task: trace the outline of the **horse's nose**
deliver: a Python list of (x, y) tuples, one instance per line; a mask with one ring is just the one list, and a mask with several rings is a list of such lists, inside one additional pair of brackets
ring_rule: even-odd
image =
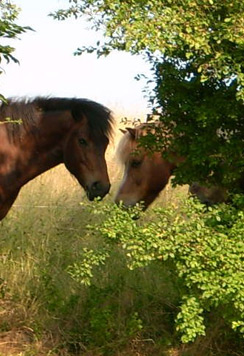
[(92, 201), (93, 200), (98, 197), (102, 198), (109, 192), (110, 188), (110, 183), (107, 183), (105, 184), (99, 181), (96, 181), (91, 184), (91, 185), (87, 187), (86, 191), (87, 193), (88, 199)]

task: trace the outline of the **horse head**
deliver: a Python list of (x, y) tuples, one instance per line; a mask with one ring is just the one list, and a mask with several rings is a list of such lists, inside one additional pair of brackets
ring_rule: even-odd
[[(88, 111), (86, 107), (81, 109), (77, 106), (71, 111), (74, 119), (74, 123), (69, 131), (65, 140), (64, 149), (64, 163), (66, 167), (76, 178), (81, 185), (85, 190), (90, 201), (97, 197), (103, 198), (109, 191), (110, 187), (110, 183), (107, 170), (107, 165), (105, 159), (105, 154), (109, 141), (109, 128), (110, 112), (99, 104), (92, 102), (87, 102), (85, 105), (92, 104)], [(103, 115), (102, 119), (104, 120), (104, 114), (108, 120), (106, 126), (98, 117)], [(93, 113), (94, 108), (95, 104), (95, 112)]]
[(140, 137), (146, 134), (145, 127), (149, 128), (147, 124), (143, 124), (135, 128), (127, 128), (119, 144), (117, 152), (119, 159), (124, 164), (124, 173), (122, 182), (115, 197), (115, 202), (118, 203), (122, 202), (125, 207), (137, 205), (136, 204), (141, 202), (145, 210), (156, 198), (168, 182), (174, 168), (175, 164), (163, 158), (161, 152), (150, 152), (139, 144)]

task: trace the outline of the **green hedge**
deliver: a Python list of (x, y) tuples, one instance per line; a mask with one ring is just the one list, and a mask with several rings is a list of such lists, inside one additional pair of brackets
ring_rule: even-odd
[[(152, 213), (141, 213), (139, 206), (129, 212), (111, 204), (106, 205), (99, 203), (91, 208), (92, 213), (98, 215), (96, 225), (92, 224), (89, 228), (91, 233), (103, 238), (103, 247), (98, 250), (84, 249), (83, 260), (69, 266), (69, 272), (73, 278), (87, 285), (92, 284), (92, 278), (95, 272), (95, 266), (100, 266), (106, 263), (115, 246), (121, 248), (126, 258), (126, 263), (129, 269), (143, 268), (152, 262), (157, 261), (170, 267), (177, 279), (177, 293), (179, 293), (179, 311), (175, 319), (175, 327), (181, 336), (181, 342), (186, 343), (194, 341), (197, 336), (205, 335), (209, 317), (213, 312), (218, 314), (224, 322), (237, 332), (238, 338), (244, 336), (244, 221), (243, 196), (236, 196), (233, 205), (221, 205), (209, 208), (193, 200), (189, 199), (180, 205), (171, 204), (168, 208), (157, 209)], [(141, 215), (140, 219), (136, 218)]]

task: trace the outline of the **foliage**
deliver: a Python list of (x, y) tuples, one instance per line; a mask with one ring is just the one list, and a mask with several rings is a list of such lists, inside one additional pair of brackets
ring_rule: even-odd
[[(99, 215), (91, 214), (90, 203), (79, 204), (80, 188), (72, 180), (71, 176), (65, 175), (69, 182), (65, 185), (65, 176), (59, 166), (58, 174), (50, 171), (43, 177), (39, 177), (26, 187), (8, 216), (0, 225), (1, 234), (0, 249), (0, 310), (1, 314), (0, 341), (0, 354), (9, 354), (9, 349), (18, 336), (27, 331), (27, 339), (21, 339), (21, 349), (17, 354), (29, 355), (50, 354), (75, 355), (114, 355), (127, 348), (126, 356), (134, 355), (136, 349), (148, 344), (155, 348), (152, 337), (158, 338), (160, 343), (162, 338), (170, 340), (172, 314), (167, 305), (174, 302), (176, 297), (175, 286), (172, 279), (161, 265), (139, 271), (129, 271), (126, 267), (120, 249), (111, 247), (105, 264), (97, 267), (96, 256), (101, 256), (105, 246), (102, 239), (96, 237), (90, 229), (86, 229), (87, 222), (92, 226), (94, 222), (98, 223)], [(89, 288), (78, 283), (79, 277), (84, 281), (83, 276), (72, 274), (82, 258), (87, 271), (96, 272), (97, 277), (93, 278)], [(139, 345), (130, 346), (134, 339)], [(76, 189), (72, 191), (72, 183)], [(98, 212), (102, 206), (98, 204)], [(46, 190), (48, 182), (50, 189)], [(149, 355), (159, 355), (153, 352)], [(93, 258), (91, 251), (95, 251)], [(160, 349), (165, 347), (164, 342)], [(28, 354), (28, 349), (33, 351)]]
[(68, 271), (71, 277), (78, 282), (88, 286), (91, 284), (91, 278), (93, 275), (92, 271), (95, 266), (100, 266), (100, 265), (105, 263), (106, 259), (108, 256), (108, 252), (106, 251), (96, 251), (89, 249), (85, 248), (83, 249), (82, 260), (82, 265), (81, 267), (79, 263), (74, 263), (73, 265), (68, 267)]
[[(172, 206), (166, 209), (159, 209), (155, 211), (157, 218), (149, 221), (145, 218), (145, 222), (136, 220), (128, 212), (112, 206), (102, 207), (100, 211), (96, 207), (96, 214), (101, 214), (104, 218), (104, 222), (90, 228), (107, 240), (108, 247), (105, 259), (113, 244), (119, 245), (125, 252), (128, 267), (132, 270), (145, 267), (155, 261), (160, 261), (165, 264), (172, 263), (177, 278), (182, 281), (183, 287), (179, 290), (181, 301), (179, 305), (180, 310), (176, 318), (176, 328), (182, 335), (182, 342), (190, 342), (200, 335), (205, 335), (206, 323), (209, 313), (220, 312), (226, 323), (244, 337), (244, 268), (243, 263), (244, 243), (243, 239), (244, 233), (244, 212), (238, 207), (229, 206), (224, 204), (214, 208), (206, 208), (199, 203), (191, 200), (179, 208)], [(79, 271), (83, 269), (91, 271), (86, 258), (84, 264), (79, 266)]]
[(197, 58), (199, 68), (204, 73), (214, 75), (216, 71), (221, 78), (223, 74), (233, 74), (233, 69), (239, 74), (242, 61), (244, 29), (243, 16), (244, 6), (241, 0), (228, 1), (223, 3), (212, 0), (192, 0), (185, 2), (179, 1), (143, 0), (139, 1), (131, 0), (125, 2), (120, 0), (106, 1), (99, 1), (95, 0), (84, 1), (74, 0), (68, 10), (58, 10), (54, 16), (59, 19), (64, 19), (70, 16), (80, 16), (85, 14), (97, 30), (101, 28), (106, 36), (105, 42), (96, 47), (99, 53), (108, 53), (114, 49), (119, 49), (137, 53), (145, 50), (154, 53), (159, 51), (166, 57), (185, 59)]
[[(207, 210), (202, 206), (191, 202), (185, 207), (174, 194), (168, 208), (158, 210), (155, 216), (152, 208), (138, 220), (139, 208), (129, 213), (120, 209), (113, 204), (80, 202), (81, 189), (61, 165), (36, 179), (26, 186), (8, 215), (0, 224), (1, 237), (0, 242), (0, 354), (25, 355), (55, 354), (70, 355), (120, 355), (132, 356), (136, 354), (155, 356), (161, 355), (242, 356), (244, 352), (241, 334), (241, 309), (243, 305), (241, 301), (243, 261), (243, 251), (241, 243), (243, 236), (243, 216), (237, 212), (244, 206), (241, 196), (237, 197), (235, 207), (221, 206), (217, 209)], [(185, 337), (184, 342), (203, 332), (207, 333), (192, 342), (181, 344), (180, 337)], [(81, 283), (90, 279), (90, 286)], [(222, 234), (223, 248), (218, 238)], [(161, 196), (160, 204), (166, 206)], [(183, 231), (190, 232), (184, 238)], [(210, 237), (203, 234), (210, 231)], [(203, 225), (197, 226), (204, 219)]]
[[(0, 20), (0, 35), (2, 38), (15, 39), (19, 37), (17, 36), (25, 32), (26, 32), (27, 29), (31, 29), (28, 27), (23, 27), (15, 23), (17, 19), (19, 14), (19, 10), (16, 5), (7, 0), (3, 0), (0, 4), (1, 15)], [(1, 62), (3, 58), (8, 62), (12, 59), (15, 63), (19, 61), (11, 54), (14, 50), (14, 48), (10, 46), (6, 45), (2, 45), (0, 48), (0, 54)]]
[(244, 191), (244, 127), (243, 112), (244, 106), (242, 100), (237, 100), (238, 88), (237, 78), (230, 83), (213, 77), (206, 81), (201, 81), (201, 76), (194, 68), (193, 63), (187, 63), (179, 72), (176, 62), (172, 61), (156, 62), (155, 69), (155, 93), (160, 107), (164, 108), (163, 119), (165, 127), (172, 139), (162, 141), (162, 149), (169, 149), (175, 152), (180, 152), (181, 156), (186, 158), (179, 166), (176, 172), (175, 183), (187, 184), (197, 181), (203, 184), (216, 185), (220, 184), (227, 187), (229, 191)]
[[(10, 39), (17, 39), (19, 35), (31, 29), (30, 27), (25, 27), (21, 26), (16, 23), (19, 13), (18, 7), (9, 0), (2, 0), (0, 3), (0, 37)], [(18, 64), (18, 60), (14, 57), (13, 53), (15, 49), (9, 45), (0, 44), (0, 63), (2, 63), (3, 59), (7, 62), (12, 61)], [(4, 101), (4, 98), (1, 94), (0, 99)], [(2, 72), (0, 69), (0, 75)]]
[(191, 0), (187, 1), (157, 0), (123, 1), (89, 0), (85, 1), (71, 0), (69, 9), (57, 11), (53, 16), (63, 20), (70, 16), (85, 16), (92, 24), (95, 29), (103, 31), (104, 41), (92, 46), (78, 49), (77, 54), (96, 52), (99, 56), (108, 54), (113, 50), (129, 51), (133, 54), (143, 53), (152, 66), (154, 90), (148, 94), (155, 110), (160, 113), (168, 133), (173, 138), (171, 150), (175, 150), (186, 158), (176, 173), (175, 183), (190, 183), (197, 180), (210, 185), (215, 184), (222, 185), (231, 190), (240, 186), (240, 176), (243, 182), (244, 168), (243, 153), (244, 131), (243, 112), (244, 88), (243, 62), (244, 52), (244, 4), (242, 0), (228, 0), (223, 2), (216, 0)]

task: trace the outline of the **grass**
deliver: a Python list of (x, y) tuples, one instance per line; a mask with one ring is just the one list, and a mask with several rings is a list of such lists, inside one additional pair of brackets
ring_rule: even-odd
[[(0, 224), (1, 233), (0, 248), (0, 294), (1, 298), (0, 311), (1, 320), (0, 327), (0, 355), (54, 355), (59, 354), (68, 355), (80, 352), (85, 355), (93, 355), (108, 354), (112, 348), (111, 339), (119, 350), (124, 348), (127, 356), (132, 350), (152, 347), (154, 340), (141, 340), (139, 334), (142, 327), (138, 306), (146, 310), (145, 317), (150, 320), (149, 306), (160, 302), (164, 297), (163, 281), (160, 270), (146, 270), (138, 275), (127, 270), (121, 261), (120, 251), (115, 251), (112, 259), (93, 287), (88, 289), (73, 281), (67, 271), (67, 267), (80, 259), (83, 246), (97, 249), (101, 243), (90, 236), (86, 226), (93, 221), (84, 192), (62, 165), (36, 178), (24, 187), (8, 215)], [(114, 145), (110, 146), (107, 157), (109, 172), (113, 185), (111, 192), (104, 201), (112, 201), (113, 194), (119, 183), (121, 172), (114, 159)], [(153, 300), (151, 290), (158, 290), (157, 299)], [(168, 198), (170, 194), (168, 190), (163, 193)], [(161, 319), (159, 311), (156, 318)], [(134, 303), (139, 304), (135, 309)], [(157, 284), (160, 279), (162, 284)]]
[[(87, 235), (86, 226), (88, 222), (92, 223), (92, 219), (85, 205), (79, 203), (84, 200), (84, 194), (76, 183), (63, 167), (59, 167), (37, 178), (24, 188), (9, 214), (1, 223), (1, 276), (0, 293), (2, 298), (1, 313), (2, 321), (0, 327), (5, 340), (8, 333), (12, 336), (14, 330), (27, 330), (28, 336), (31, 330), (32, 337), (39, 339), (49, 329), (58, 328), (54, 334), (62, 334), (60, 324), (70, 323), (66, 316), (76, 319), (75, 314), (71, 317), (70, 310), (73, 306), (80, 308), (83, 303), (87, 303), (87, 295), (88, 291), (78, 285), (71, 279), (66, 270), (68, 266), (79, 259), (83, 246), (92, 246), (98, 244)], [(114, 256), (114, 262), (117, 272), (121, 270)], [(112, 279), (121, 280), (120, 272)], [(4, 344), (8, 346), (5, 341), (0, 341), (0, 351)], [(90, 291), (91, 294), (97, 293), (96, 299), (99, 295), (98, 291)], [(93, 328), (96, 329), (96, 321), (93, 321)], [(107, 270), (103, 279), (105, 283)], [(94, 298), (92, 294), (89, 298)]]
[[(81, 285), (71, 278), (67, 270), (69, 266), (81, 259), (83, 246), (100, 251), (104, 242), (91, 235), (86, 226), (97, 221), (97, 217), (90, 214), (90, 203), (86, 199), (83, 191), (62, 165), (37, 178), (22, 189), (21, 193), (7, 217), (0, 224), (1, 237), (0, 247), (0, 356), (31, 356), (52, 355), (69, 356), (73, 355), (94, 356), (188, 356), (224, 355), (222, 349), (219, 354), (203, 347), (205, 342), (187, 348), (181, 347), (173, 325), (177, 302), (177, 283), (170, 268), (155, 262), (149, 267), (138, 270), (130, 271), (124, 266), (124, 257), (119, 248), (115, 248), (111, 257), (103, 269), (97, 269), (92, 286), (88, 288)], [(111, 202), (120, 179), (121, 173), (114, 160), (112, 145), (108, 153), (109, 172), (113, 183), (111, 193), (104, 199)], [(187, 191), (186, 187), (175, 190), (168, 186), (154, 205), (166, 205), (170, 202), (177, 204), (181, 196), (185, 196)], [(149, 209), (147, 219), (153, 218)]]

